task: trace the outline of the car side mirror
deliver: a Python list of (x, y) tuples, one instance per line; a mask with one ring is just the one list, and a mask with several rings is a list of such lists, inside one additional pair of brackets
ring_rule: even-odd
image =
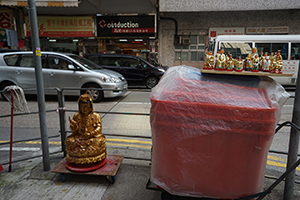
[(68, 67), (68, 69), (72, 70), (76, 70), (77, 69), (73, 66), (75, 65), (69, 64)]

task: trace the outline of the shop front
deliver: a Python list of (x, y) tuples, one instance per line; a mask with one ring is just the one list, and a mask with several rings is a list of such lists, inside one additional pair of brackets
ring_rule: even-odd
[(105, 53), (128, 54), (135, 55), (143, 58), (148, 60), (152, 59), (156, 59), (157, 51), (157, 40), (156, 19), (156, 15), (123, 15), (113, 16), (101, 15), (97, 15), (96, 20), (97, 34), (97, 38), (99, 41), (99, 53)]
[[(128, 54), (135, 55), (150, 60), (150, 58), (156, 59), (158, 46), (156, 34), (156, 15), (108, 16), (97, 15), (96, 17), (90, 16), (38, 16), (38, 24), (41, 47), (42, 51), (69, 52), (78, 54), (85, 53), (105, 53)], [(27, 39), (30, 40), (31, 33), (30, 28), (29, 18), (25, 17)]]
[[(94, 39), (93, 26), (93, 16), (38, 16), (38, 23), (39, 33), (41, 48), (43, 51), (47, 51), (64, 52), (78, 53), (84, 49), (80, 48), (82, 43), (90, 38)], [(26, 35), (29, 40), (31, 35), (30, 28), (29, 17), (25, 17), (26, 29)]]

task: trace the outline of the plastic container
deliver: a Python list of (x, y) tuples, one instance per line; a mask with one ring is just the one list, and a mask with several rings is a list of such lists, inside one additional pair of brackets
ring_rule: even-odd
[(240, 79), (237, 86), (233, 78), (225, 75), (211, 76), (202, 75), (197, 69), (183, 66), (170, 68), (151, 94), (151, 113), (150, 117), (153, 143), (152, 154), (151, 181), (170, 193), (175, 195), (231, 199), (243, 197), (261, 192), (263, 188), (263, 182), (268, 152), (274, 135), (274, 131), (280, 114), (280, 107), (277, 100), (281, 101), (286, 95), (284, 89), (272, 80), (264, 77), (245, 77), (245, 81)]

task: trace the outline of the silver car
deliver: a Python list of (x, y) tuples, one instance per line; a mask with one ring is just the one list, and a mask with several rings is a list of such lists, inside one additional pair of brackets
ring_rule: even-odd
[[(120, 74), (110, 70), (104, 69), (92, 62), (84, 58), (74, 54), (51, 52), (42, 52), (42, 57), (41, 55), (43, 78), (44, 82), (45, 94), (50, 95), (58, 94), (56, 90), (49, 88), (87, 88), (87, 90), (64, 90), (64, 95), (79, 95), (85, 93), (89, 93), (94, 102), (98, 102), (105, 98), (113, 98), (124, 94), (127, 90), (127, 80)], [(28, 90), (36, 87), (36, 83), (33, 53), (30, 51), (25, 51), (19, 52), (0, 53), (0, 92), (7, 86), (12, 85), (20, 86), (23, 89), (25, 94), (35, 94), (37, 90)], [(104, 90), (95, 90), (95, 88), (101, 88)]]

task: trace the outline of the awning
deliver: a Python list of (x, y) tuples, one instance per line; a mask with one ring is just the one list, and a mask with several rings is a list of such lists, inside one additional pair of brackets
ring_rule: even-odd
[[(78, 7), (79, 0), (35, 0), (35, 3), (38, 8), (38, 6), (41, 7)], [(28, 0), (0, 0), (0, 5), (7, 6), (28, 6), (27, 1)]]

